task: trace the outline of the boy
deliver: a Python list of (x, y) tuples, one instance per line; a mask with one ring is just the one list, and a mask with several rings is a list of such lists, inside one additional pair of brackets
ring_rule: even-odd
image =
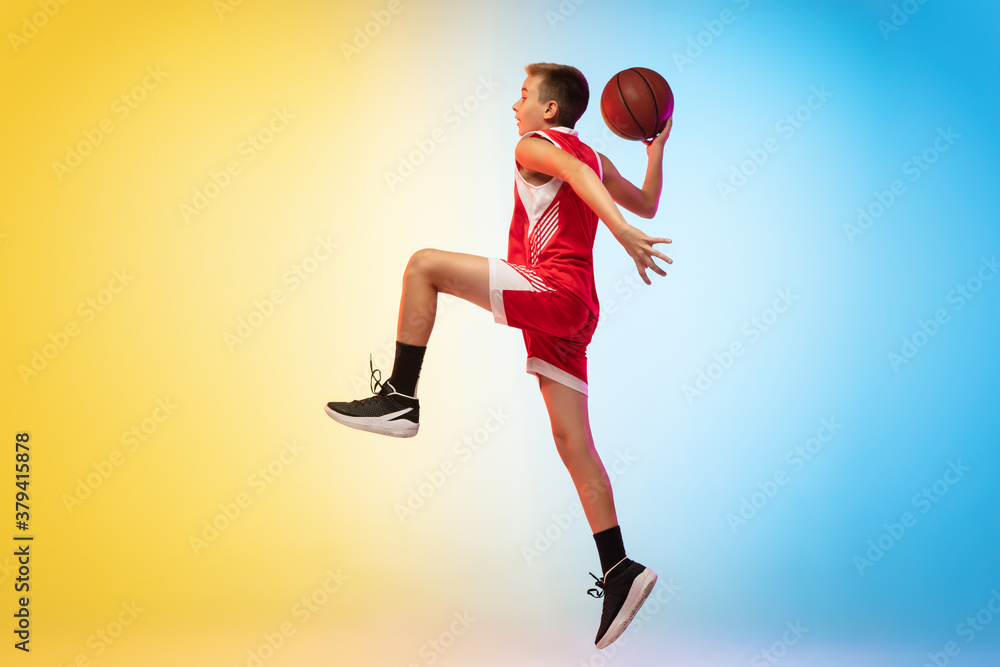
[(661, 134), (647, 143), (648, 167), (641, 190), (622, 177), (608, 159), (579, 140), (573, 127), (586, 108), (590, 92), (585, 78), (577, 68), (547, 63), (528, 64), (520, 98), (513, 106), (520, 136), (515, 149), (515, 209), (510, 229), (507, 260), (427, 249), (414, 253), (404, 273), (393, 372), (385, 383), (378, 382), (372, 367), (372, 398), (326, 404), (327, 415), (350, 427), (400, 437), (417, 435), (420, 407), (415, 393), (421, 365), (434, 321), (438, 293), (454, 294), (492, 312), (496, 322), (522, 329), (528, 357), (526, 372), (536, 375), (548, 412), (557, 449), (574, 482), (597, 545), (603, 574), (589, 594), (604, 599), (601, 623), (594, 643), (599, 649), (609, 645), (622, 634), (656, 582), (656, 573), (626, 557), (608, 476), (595, 448), (589, 425), (585, 351), (598, 321), (599, 307), (594, 279), (592, 253), (598, 218), (604, 222), (633, 259), (644, 282), (651, 285), (645, 269), (666, 275), (651, 257), (673, 262), (652, 246), (670, 239), (652, 238), (626, 223), (615, 203), (647, 219), (656, 215), (661, 188), (663, 147), (672, 125), (671, 118)]

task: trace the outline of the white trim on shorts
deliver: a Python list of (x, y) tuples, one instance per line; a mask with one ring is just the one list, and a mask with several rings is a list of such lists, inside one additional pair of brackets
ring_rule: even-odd
[(586, 382), (555, 366), (550, 363), (536, 357), (531, 357), (527, 359), (526, 372), (530, 374), (546, 376), (557, 382), (580, 392), (586, 396), (588, 393), (588, 386)]

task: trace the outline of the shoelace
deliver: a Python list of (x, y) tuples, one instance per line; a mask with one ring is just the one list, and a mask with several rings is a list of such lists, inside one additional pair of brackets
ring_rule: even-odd
[[(587, 594), (595, 598), (599, 598), (603, 597), (606, 580), (609, 574), (619, 565), (624, 562), (627, 558), (624, 558), (610, 568), (603, 578), (596, 577), (593, 573), (589, 573), (595, 580), (597, 588), (588, 589)], [(599, 592), (598, 588), (601, 589)]]
[[(596, 577), (593, 573), (589, 573), (595, 580), (597, 588), (588, 589), (587, 594), (595, 598), (599, 598), (603, 597), (604, 593), (603, 591), (604, 587), (604, 579)], [(602, 590), (598, 591), (598, 588)]]
[[(371, 354), (370, 355), (370, 365), (371, 373), (370, 386), (373, 394), (376, 394), (380, 391), (382, 384), (380, 380), (381, 378), (381, 371), (378, 369), (374, 369)], [(374, 377), (377, 372), (378, 374), (378, 378)]]
[[(358, 399), (350, 401), (351, 404), (358, 405), (364, 405), (379, 398), (380, 398), (379, 392), (383, 383), (380, 381), (381, 377), (381, 371), (378, 369), (374, 369), (371, 354), (370, 355), (370, 368), (371, 372), (370, 385), (371, 390), (374, 395), (363, 399)], [(378, 377), (375, 376), (377, 372)]]

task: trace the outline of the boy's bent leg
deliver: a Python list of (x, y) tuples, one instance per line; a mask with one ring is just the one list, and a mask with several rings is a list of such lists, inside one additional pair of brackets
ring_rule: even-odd
[(482, 256), (431, 249), (422, 249), (413, 254), (408, 263), (404, 274), (397, 329), (397, 340), (410, 345), (427, 346), (435, 320), (437, 305), (437, 296), (439, 292), (459, 297), (490, 311), (489, 288), (489, 260)]
[[(399, 437), (415, 437), (419, 427), (419, 402), (416, 396), (416, 388), (424, 353), (435, 319), (438, 292), (459, 296), (489, 310), (489, 259), (482, 257), (430, 249), (425, 249), (413, 254), (404, 275), (397, 334), (396, 356), (391, 377), (383, 384), (375, 378), (376, 370), (372, 370), (374, 396), (349, 402), (333, 401), (326, 405), (325, 411), (334, 420), (353, 428)], [(381, 389), (376, 390), (375, 384), (382, 384)]]

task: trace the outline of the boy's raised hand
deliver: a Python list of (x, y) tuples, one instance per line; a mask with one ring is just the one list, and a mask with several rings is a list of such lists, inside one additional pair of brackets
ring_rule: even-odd
[(662, 156), (665, 142), (669, 136), (672, 126), (672, 116), (668, 119), (663, 131), (651, 140), (645, 140), (641, 141), (647, 146), (647, 156), (653, 156), (655, 152)]
[(666, 272), (651, 259), (655, 256), (672, 265), (671, 259), (652, 246), (657, 243), (672, 243), (671, 239), (650, 237), (639, 229), (631, 225), (625, 225), (617, 236), (618, 240), (635, 262), (638, 271), (643, 280), (648, 285), (652, 283), (646, 273), (647, 267), (662, 276), (666, 276)]

